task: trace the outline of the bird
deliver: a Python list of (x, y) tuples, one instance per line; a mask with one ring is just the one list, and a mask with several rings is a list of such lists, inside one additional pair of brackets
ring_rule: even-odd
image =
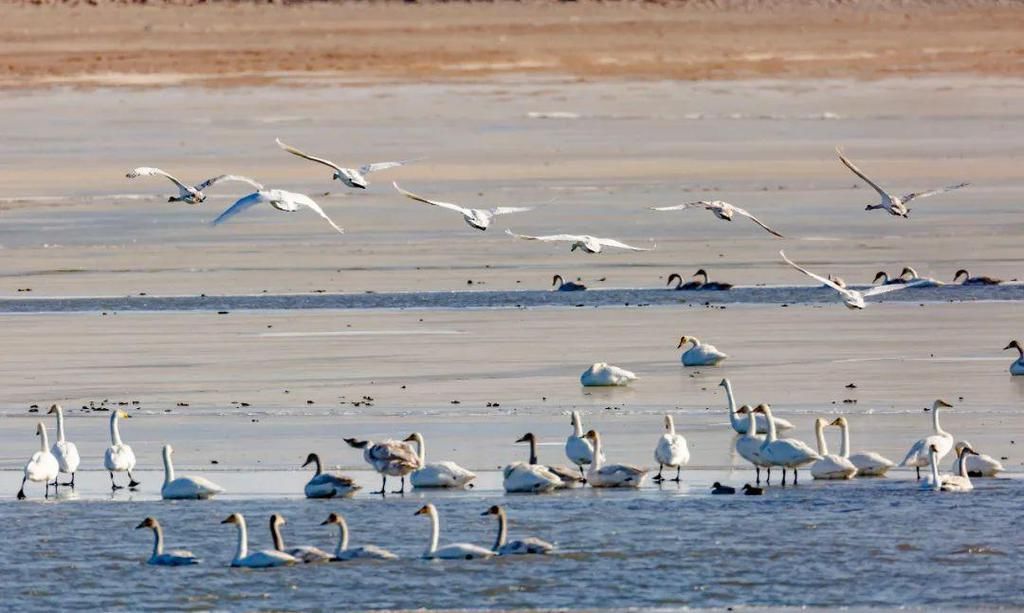
[[(727, 395), (730, 422), (735, 432), (742, 434), (748, 434), (747, 420), (738, 416), (732, 385), (728, 378), (723, 378), (719, 385), (720, 387), (724, 387)], [(756, 427), (756, 434), (766, 434), (768, 430), (768, 426), (767, 417), (762, 413), (755, 413)], [(777, 417), (771, 418), (775, 424), (777, 431), (781, 431), (793, 429), (794, 425), (789, 421), (783, 418)]]
[(451, 544), (438, 548), (439, 532), (439, 519), (436, 507), (429, 503), (419, 509), (414, 515), (427, 515), (431, 522), (431, 536), (429, 544), (422, 557), (426, 559), (463, 559), (468, 560), (473, 559), (488, 558), (496, 555), (494, 551), (469, 543), (459, 543)]
[(326, 159), (313, 156), (305, 153), (284, 143), (279, 139), (274, 139), (278, 146), (285, 151), (301, 158), (327, 166), (334, 170), (332, 178), (340, 181), (347, 186), (351, 188), (366, 189), (368, 185), (366, 174), (405, 165), (414, 160), (394, 161), (372, 163), (363, 165), (358, 168), (344, 168)]
[(915, 287), (936, 287), (944, 285), (944, 283), (936, 279), (928, 277), (923, 277), (919, 276), (916, 270), (906, 265), (901, 272), (900, 279), (903, 279), (909, 275), (909, 279), (905, 279), (905, 283), (913, 283)]
[(311, 463), (315, 465), (315, 473), (306, 484), (304, 488), (304, 493), (307, 498), (324, 498), (345, 497), (353, 494), (361, 488), (353, 479), (333, 471), (323, 471), (318, 453), (309, 453), (302, 467), (306, 467)]
[(438, 207), (455, 211), (463, 215), (465, 222), (471, 227), (482, 231), (486, 231), (496, 216), (505, 215), (530, 211), (533, 207), (498, 207), (487, 209), (466, 208), (456, 204), (428, 199), (402, 189), (397, 183), (393, 181), (394, 188), (403, 195), (413, 200)]
[[(556, 489), (562, 489), (573, 488), (582, 485), (586, 482), (583, 476), (577, 476), (575, 471), (566, 467), (546, 465), (541, 467), (551, 473), (560, 481), (556, 485)], [(527, 433), (515, 441), (517, 443), (528, 442), (530, 452), (529, 459), (529, 466), (538, 466), (537, 445), (537, 441), (536, 436), (532, 433)]]
[(694, 290), (717, 291), (723, 291), (731, 289), (733, 285), (729, 283), (717, 282), (710, 282), (707, 271), (703, 268), (697, 270), (693, 276), (693, 280), (686, 283), (682, 283), (682, 278), (678, 273), (674, 273), (669, 276), (667, 285), (671, 285), (674, 280), (678, 283), (671, 289), (678, 290)]
[(476, 478), (476, 474), (451, 461), (445, 461), (426, 464), (425, 455), (425, 442), (423, 437), (419, 432), (414, 432), (402, 442), (414, 442), (417, 448), (420, 467), (411, 474), (410, 481), (414, 488), (463, 488)]
[(584, 284), (571, 281), (565, 282), (561, 276), (556, 274), (553, 277), (552, 287), (556, 287), (556, 291), (585, 291), (587, 288)]
[(581, 385), (585, 387), (618, 386), (624, 386), (638, 378), (636, 374), (628, 370), (602, 362), (598, 362), (591, 366), (581, 374), (580, 379)]
[(952, 465), (952, 472), (959, 475), (961, 471), (960, 463), (965, 460), (967, 465), (967, 473), (969, 477), (995, 477), (1000, 472), (1005, 470), (1001, 462), (989, 455), (976, 452), (968, 454), (965, 457), (962, 453), (964, 447), (967, 447), (974, 451), (973, 445), (966, 441), (962, 441), (955, 444), (956, 457)]
[(857, 468), (851, 461), (843, 456), (829, 453), (824, 434), (825, 420), (819, 417), (815, 419), (815, 430), (817, 441), (817, 451), (820, 457), (810, 467), (811, 473), (814, 479), (827, 480), (836, 480), (851, 479), (857, 474)]
[(114, 472), (126, 472), (129, 479), (128, 488), (133, 489), (141, 484), (134, 479), (131, 473), (135, 466), (136, 459), (132, 448), (122, 442), (119, 431), (118, 418), (130, 418), (129, 414), (122, 410), (113, 410), (110, 416), (110, 430), (111, 446), (106, 449), (104, 456), (104, 465), (110, 475), (112, 490), (122, 489), (126, 486), (118, 486), (114, 479)]
[(972, 277), (966, 269), (961, 269), (956, 272), (953, 281), (956, 282), (962, 275), (965, 279), (960, 283), (963, 285), (998, 285), (1004, 282), (1002, 280), (986, 276)]
[(715, 200), (716, 201), (699, 201), (664, 207), (649, 207), (655, 211), (670, 211), (700, 208), (710, 211), (719, 219), (726, 221), (733, 221), (734, 214), (749, 218), (753, 222), (771, 234), (779, 238), (784, 238), (783, 235), (766, 225), (746, 210), (731, 204), (727, 202)]
[(901, 197), (897, 197), (887, 192), (871, 180), (856, 166), (844, 156), (840, 147), (835, 148), (841, 162), (853, 173), (872, 187), (881, 196), (881, 203), (873, 205), (868, 205), (865, 210), (885, 209), (891, 215), (899, 217), (908, 218), (910, 210), (906, 205), (913, 200), (930, 196), (966, 187), (970, 183), (963, 183), (921, 192), (914, 192), (906, 194)]
[(716, 481), (712, 486), (712, 495), (732, 495), (736, 493), (736, 489), (734, 487), (728, 486), (723, 485)]
[(268, 204), (277, 210), (290, 213), (298, 211), (300, 207), (305, 207), (310, 209), (327, 221), (339, 234), (344, 234), (343, 229), (335, 224), (319, 205), (307, 195), (278, 189), (259, 189), (259, 190), (241, 198), (217, 217), (210, 225), (217, 226), (234, 216), (259, 204)]
[(828, 274), (827, 277), (828, 280), (831, 281), (841, 288), (846, 288), (847, 284), (844, 279), (838, 276), (839, 275)]
[(1017, 340), (1012, 340), (1003, 350), (1015, 349), (1018, 351), (1019, 355), (1018, 359), (1011, 363), (1009, 370), (1010, 374), (1015, 376), (1024, 375), (1024, 349)]
[(866, 298), (893, 291), (917, 286), (917, 282), (911, 283), (876, 286), (863, 291), (853, 290), (839, 285), (833, 281), (804, 269), (787, 258), (784, 252), (780, 250), (779, 253), (785, 262), (797, 270), (836, 291), (843, 302), (849, 309), (866, 309)]
[(654, 248), (641, 248), (631, 246), (614, 239), (593, 237), (589, 235), (560, 234), (541, 236), (522, 235), (514, 233), (510, 230), (506, 230), (506, 234), (515, 238), (526, 240), (535, 240), (545, 242), (572, 242), (570, 252), (580, 249), (582, 252), (594, 254), (602, 252), (604, 247), (611, 247), (634, 251), (650, 251)]
[(248, 548), (246, 523), (243, 515), (239, 513), (233, 513), (223, 520), (220, 524), (235, 524), (238, 529), (238, 542), (235, 554), (231, 562), (230, 567), (263, 568), (291, 565), (300, 562), (295, 557), (283, 552), (275, 550), (261, 550), (249, 553)]
[(594, 446), (594, 459), (587, 472), (587, 483), (596, 488), (639, 488), (648, 472), (646, 468), (622, 464), (604, 464), (601, 449), (601, 441), (599, 433), (591, 428), (586, 434)]
[(951, 404), (941, 399), (936, 399), (931, 408), (933, 433), (915, 442), (899, 465), (904, 466), (912, 466), (916, 468), (917, 477), (920, 481), (920, 467), (928, 466), (930, 449), (934, 447), (938, 456), (936, 460), (940, 460), (953, 449), (953, 436), (941, 428), (939, 421), (939, 409), (944, 408), (953, 408)]
[[(877, 283), (880, 279), (883, 285), (905, 284), (907, 281), (901, 277), (891, 278), (889, 276), (885, 271), (879, 271), (875, 276), (871, 284)], [(845, 284), (841, 286), (845, 288)]]
[(760, 484), (760, 471), (763, 467), (768, 470), (769, 478), (772, 464), (762, 454), (762, 450), (766, 437), (756, 433), (757, 424), (756, 417), (764, 417), (763, 412), (756, 411), (745, 404), (739, 411), (747, 416), (747, 432), (737, 436), (734, 443), (736, 451), (743, 458), (755, 466), (756, 474), (756, 483)]
[(940, 457), (940, 452), (936, 445), (929, 445), (928, 454), (931, 472), (929, 477), (920, 485), (920, 489), (924, 490), (950, 492), (966, 492), (974, 489), (966, 467), (965, 456), (977, 453), (968, 445), (963, 445), (958, 448), (959, 470), (957, 474), (947, 474), (939, 475), (938, 464)]
[(798, 484), (798, 469), (821, 459), (820, 455), (803, 442), (792, 438), (778, 439), (775, 426), (771, 420), (772, 413), (769, 405), (761, 404), (756, 409), (764, 412), (769, 422), (769, 432), (762, 446), (761, 454), (768, 463), (774, 466), (780, 466), (783, 470), (782, 484), (786, 485), (786, 468), (792, 469), (794, 476), (794, 485)]
[(840, 456), (848, 459), (857, 468), (856, 477), (866, 477), (885, 476), (886, 472), (896, 464), (892, 461), (875, 452), (866, 452), (850, 453), (850, 434), (848, 421), (845, 416), (840, 416), (828, 425), (840, 427), (842, 432)]
[(51, 453), (44, 422), (39, 421), (36, 428), (36, 435), (40, 437), (40, 449), (34, 453), (26, 464), (23, 471), (23, 479), (16, 498), (22, 500), (26, 498), (24, 488), (27, 481), (38, 482), (43, 482), (45, 488), (44, 497), (48, 497), (49, 486), (56, 480), (60, 470), (57, 458)]
[(132, 179), (142, 176), (162, 176), (170, 180), (179, 189), (179, 195), (169, 197), (168, 202), (182, 202), (192, 205), (202, 204), (207, 197), (204, 191), (217, 183), (231, 181), (244, 182), (260, 190), (264, 189), (262, 185), (250, 178), (238, 175), (225, 174), (210, 178), (194, 186), (187, 185), (168, 173), (158, 168), (150, 167), (139, 167), (127, 172), (126, 177)]
[(338, 544), (333, 557), (330, 561), (337, 562), (358, 559), (383, 560), (395, 560), (399, 557), (388, 550), (372, 545), (367, 545), (349, 549), (348, 544), (348, 527), (344, 517), (337, 513), (332, 512), (325, 521), (321, 522), (320, 526), (331, 525), (338, 525), (340, 531)]
[(389, 440), (379, 442), (363, 441), (352, 438), (344, 438), (345, 442), (354, 448), (362, 449), (364, 461), (371, 465), (382, 477), (382, 485), (381, 490), (371, 493), (385, 495), (387, 475), (401, 477), (401, 489), (391, 493), (404, 493), (406, 475), (422, 467), (419, 456), (411, 446), (404, 442)]
[(505, 508), (499, 505), (493, 505), (480, 515), (484, 516), (493, 515), (497, 517), (499, 527), (497, 537), (491, 550), (499, 556), (512, 555), (541, 554), (549, 553), (555, 548), (553, 544), (536, 537), (528, 537), (507, 542), (507, 518)]
[(760, 487), (751, 486), (750, 484), (746, 484), (741, 488), (745, 496), (760, 496), (764, 494), (764, 489)]
[(693, 346), (681, 354), (681, 361), (684, 366), (715, 366), (730, 356), (718, 350), (715, 346), (708, 344), (703, 344), (697, 337), (684, 335), (680, 339), (677, 349), (681, 348), (688, 343), (693, 343)]
[(281, 532), (281, 526), (287, 523), (284, 517), (278, 513), (273, 513), (270, 517), (269, 525), (275, 550), (286, 553), (302, 563), (310, 563), (325, 562), (332, 559), (331, 555), (316, 547), (307, 545), (286, 547)]
[(198, 564), (199, 560), (194, 555), (191, 551), (183, 550), (176, 550), (164, 551), (163, 544), (163, 534), (162, 529), (158, 521), (152, 517), (146, 517), (142, 522), (137, 525), (135, 529), (150, 528), (154, 534), (154, 542), (152, 554), (147, 560), (147, 564), (161, 566), (181, 566)]
[(224, 492), (223, 488), (204, 477), (188, 476), (175, 478), (174, 468), (171, 459), (173, 449), (171, 445), (165, 444), (162, 449), (165, 477), (161, 490), (161, 497), (166, 500), (187, 499), (205, 500)]
[(664, 420), (665, 433), (659, 438), (654, 452), (654, 456), (659, 465), (659, 472), (652, 480), (659, 482), (663, 481), (662, 471), (665, 466), (677, 468), (677, 476), (670, 481), (680, 482), (681, 467), (687, 465), (691, 459), (686, 438), (675, 431), (674, 421), (671, 415), (665, 414)]
[[(666, 285), (670, 287), (671, 290), (678, 291), (691, 291), (701, 289), (703, 284), (707, 279), (706, 274), (703, 278), (703, 280), (698, 280), (696, 273), (691, 280), (683, 283), (681, 275), (677, 273), (672, 273), (668, 278)], [(673, 281), (675, 281), (676, 285), (672, 286)]]
[[(75, 443), (67, 441), (65, 436), (63, 408), (58, 404), (53, 404), (47, 414), (56, 414), (57, 426), (57, 439), (50, 451), (58, 461), (60, 472), (71, 475), (71, 481), (60, 484), (75, 488), (75, 474), (80, 464), (80, 457)], [(54, 485), (58, 485), (55, 480)]]
[(567, 437), (565, 445), (565, 454), (570, 461), (579, 468), (581, 477), (585, 478), (584, 467), (592, 464), (594, 450), (592, 444), (584, 435), (582, 421), (578, 411), (571, 411), (571, 425), (573, 429), (572, 433)]

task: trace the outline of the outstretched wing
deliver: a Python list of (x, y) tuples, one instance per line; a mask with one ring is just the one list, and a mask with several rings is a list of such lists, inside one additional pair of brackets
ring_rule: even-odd
[(490, 215), (495, 216), (518, 213), (525, 212), (533, 210), (532, 207), (496, 207), (486, 210)]
[(844, 156), (840, 148), (837, 145), (836, 150), (841, 162), (852, 172), (872, 187), (881, 195), (883, 199), (891, 199), (888, 193), (870, 179), (858, 168)]
[(332, 168), (340, 172), (342, 171), (341, 167), (334, 163), (326, 159), (310, 155), (303, 152), (282, 142), (279, 138), (274, 140), (280, 148), (294, 155)]
[(780, 250), (779, 254), (787, 264), (808, 276), (833, 289), (842, 293), (845, 290), (833, 281), (829, 279), (816, 274), (798, 265), (792, 261), (785, 255), (784, 251)]
[(224, 174), (208, 179), (195, 186), (196, 191), (202, 191), (218, 183), (231, 181), (247, 183), (258, 190), (263, 190), (263, 185), (250, 178), (238, 175)]
[(642, 248), (636, 247), (626, 244), (614, 239), (602, 238), (596, 238), (597, 242), (604, 246), (612, 247), (634, 251), (650, 251), (654, 248)]
[(506, 230), (506, 234), (507, 234), (515, 238), (526, 240), (535, 240), (547, 242), (564, 241), (569, 241), (574, 242), (584, 240), (585, 236), (564, 234), (539, 236), (523, 235), (514, 233), (510, 230)]
[(471, 212), (467, 209), (458, 205), (441, 201), (432, 200), (407, 191), (403, 189), (396, 182), (392, 182), (395, 189), (406, 197), (419, 202), (459, 212), (464, 215), (467, 215)]
[(915, 192), (907, 194), (902, 197), (902, 202), (905, 204), (915, 199), (925, 198), (930, 196), (955, 190), (971, 185), (966, 182), (958, 184), (944, 187), (922, 192)]
[(903, 284), (898, 284), (874, 286), (861, 292), (862, 296), (868, 297), (900, 290), (913, 287), (921, 286), (927, 284), (927, 281), (922, 280)]
[(737, 213), (748, 218), (755, 223), (773, 235), (780, 238), (785, 238), (781, 234), (769, 227), (758, 219), (753, 215), (744, 209), (734, 206), (733, 205), (733, 210)]
[(294, 203), (304, 206), (314, 211), (324, 219), (340, 234), (344, 233), (342, 228), (336, 225), (317, 203), (310, 198), (301, 194), (293, 194), (291, 198)]
[(127, 178), (136, 178), (142, 176), (164, 176), (176, 185), (183, 196), (190, 195), (193, 191), (191, 187), (186, 185), (175, 177), (164, 171), (158, 168), (152, 167), (139, 167), (129, 171), (126, 175)]
[(269, 202), (269, 198), (262, 192), (257, 191), (238, 200), (230, 207), (220, 214), (211, 224), (215, 226), (220, 224), (232, 217), (261, 203)]
[(360, 173), (364, 175), (374, 172), (405, 165), (416, 160), (403, 160), (401, 161), (391, 161), (365, 164), (359, 168)]
[(647, 207), (651, 210), (658, 211), (670, 211), (687, 209), (692, 208), (706, 208), (708, 203), (705, 201), (698, 201), (696, 202), (691, 202), (677, 205), (662, 207)]

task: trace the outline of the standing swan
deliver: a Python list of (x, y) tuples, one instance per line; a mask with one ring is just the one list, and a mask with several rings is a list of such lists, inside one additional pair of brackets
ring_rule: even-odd
[(1016, 349), (1019, 354), (1019, 358), (1010, 365), (1009, 372), (1013, 375), (1024, 375), (1024, 349), (1017, 340), (1012, 340), (1003, 350)]
[(941, 428), (939, 421), (939, 409), (943, 407), (952, 409), (952, 405), (941, 399), (937, 399), (932, 406), (932, 418), (933, 434), (916, 441), (900, 464), (900, 466), (912, 466), (916, 468), (917, 477), (920, 481), (920, 468), (930, 463), (930, 449), (934, 446), (938, 455), (937, 460), (941, 460), (953, 447), (953, 436)]
[(818, 454), (822, 457), (811, 465), (811, 472), (814, 479), (832, 480), (851, 479), (857, 474), (857, 468), (851, 461), (842, 455), (829, 454), (824, 434), (825, 420), (821, 418), (815, 418), (815, 431), (817, 440)]
[(850, 437), (848, 421), (845, 417), (840, 416), (829, 425), (841, 427), (842, 433), (842, 440), (840, 454), (843, 458), (848, 458), (857, 469), (856, 477), (877, 477), (885, 476), (886, 472), (895, 465), (895, 463), (875, 452), (859, 452), (854, 454), (850, 454)]
[(193, 555), (191, 551), (183, 550), (173, 550), (164, 552), (163, 545), (163, 534), (162, 529), (158, 521), (152, 517), (146, 517), (141, 523), (136, 526), (136, 529), (148, 528), (152, 529), (154, 536), (154, 542), (152, 554), (147, 560), (147, 564), (163, 566), (178, 566), (198, 564), (199, 560)]
[[(735, 400), (731, 383), (728, 378), (723, 378), (719, 385), (725, 388), (728, 401), (730, 422), (733, 428), (737, 433), (742, 434), (748, 433), (747, 420), (740, 418), (736, 408)], [(768, 433), (767, 417), (763, 414), (755, 413), (757, 433), (764, 434)], [(772, 418), (778, 432), (779, 431), (793, 429), (793, 424), (787, 420), (782, 418)]]
[(756, 429), (757, 422), (755, 418), (758, 416), (757, 412), (746, 405), (739, 410), (748, 416), (747, 422), (748, 424), (746, 433), (737, 437), (735, 441), (735, 448), (739, 455), (755, 466), (756, 472), (756, 483), (760, 484), (760, 468), (767, 468), (770, 481), (770, 471), (772, 464), (765, 459), (761, 452), (766, 437), (757, 434)]
[(225, 519), (220, 524), (235, 524), (238, 529), (238, 543), (234, 557), (230, 565), (232, 567), (261, 568), (284, 566), (294, 564), (298, 562), (296, 558), (286, 553), (274, 550), (264, 550), (248, 553), (246, 519), (239, 513), (233, 513)]
[(334, 562), (358, 559), (389, 560), (398, 559), (398, 556), (387, 550), (373, 545), (368, 545), (352, 549), (348, 549), (348, 530), (347, 523), (342, 515), (332, 512), (325, 521), (320, 524), (321, 526), (328, 525), (338, 525), (340, 530), (339, 541), (334, 556), (330, 561)]
[(680, 340), (677, 349), (682, 347), (691, 341), (694, 345), (682, 354), (681, 359), (684, 366), (714, 366), (728, 358), (728, 355), (718, 350), (712, 345), (708, 344), (704, 344), (696, 337), (683, 335)]
[(300, 562), (306, 563), (325, 562), (331, 560), (331, 556), (322, 550), (314, 546), (299, 546), (285, 547), (281, 531), (281, 526), (287, 523), (283, 516), (277, 513), (271, 515), (269, 524), (274, 547), (276, 551), (283, 552), (293, 557)]
[(931, 474), (919, 488), (925, 490), (951, 492), (966, 492), (974, 489), (967, 472), (965, 459), (966, 455), (976, 453), (970, 446), (965, 444), (958, 451), (960, 462), (959, 474), (952, 475), (948, 474), (940, 475), (938, 469), (939, 451), (935, 445), (929, 445), (929, 455)]
[(488, 558), (494, 556), (495, 552), (476, 545), (465, 543), (457, 543), (438, 548), (439, 532), (439, 519), (437, 511), (433, 504), (428, 503), (417, 511), (414, 515), (428, 515), (431, 522), (431, 536), (429, 545), (422, 557), (426, 559), (471, 559)]
[(387, 476), (396, 476), (401, 477), (401, 489), (391, 493), (404, 493), (405, 481), (405, 476), (422, 467), (418, 454), (407, 443), (391, 440), (374, 443), (370, 441), (360, 441), (353, 438), (345, 438), (345, 442), (354, 448), (362, 449), (364, 461), (371, 465), (382, 477), (382, 489), (371, 493), (385, 495)]
[(587, 474), (587, 480), (591, 487), (600, 488), (639, 488), (648, 472), (647, 469), (630, 465), (618, 464), (603, 465), (604, 458), (601, 452), (601, 440), (598, 432), (592, 429), (585, 435), (592, 441), (595, 452), (595, 461), (591, 464)]
[(506, 513), (503, 507), (498, 505), (494, 505), (480, 515), (482, 516), (493, 515), (497, 516), (499, 528), (495, 543), (491, 550), (498, 555), (546, 554), (554, 549), (554, 545), (541, 539), (533, 537), (506, 542), (507, 536), (507, 520)]
[(676, 433), (672, 416), (665, 414), (664, 419), (665, 432), (659, 439), (654, 454), (655, 459), (659, 464), (659, 472), (652, 480), (659, 482), (663, 481), (662, 471), (664, 466), (677, 468), (677, 476), (671, 480), (675, 482), (680, 482), (681, 467), (689, 463), (690, 455), (685, 437)]
[(349, 496), (361, 488), (350, 478), (335, 472), (323, 472), (319, 455), (311, 452), (301, 467), (305, 467), (311, 463), (315, 464), (315, 475), (305, 484), (304, 493), (307, 498), (328, 498)]
[(584, 467), (592, 463), (594, 450), (592, 445), (588, 439), (584, 437), (584, 433), (581, 419), (578, 411), (572, 411), (571, 416), (571, 423), (573, 430), (572, 434), (567, 438), (565, 446), (565, 454), (572, 463), (579, 467), (581, 478), (585, 478)]
[(771, 409), (768, 405), (762, 404), (755, 409), (765, 413), (769, 423), (769, 431), (766, 439), (762, 446), (761, 455), (770, 465), (782, 467), (783, 471), (782, 485), (786, 485), (786, 468), (792, 468), (794, 476), (794, 485), (798, 484), (798, 468), (809, 464), (822, 458), (802, 441), (790, 438), (782, 439), (777, 438), (777, 430), (772, 419)]
[(51, 452), (49, 448), (48, 439), (44, 422), (37, 422), (36, 435), (40, 437), (40, 450), (34, 453), (24, 468), (24, 476), (17, 497), (20, 500), (26, 499), (24, 488), (26, 481), (43, 482), (45, 487), (44, 497), (48, 497), (48, 492), (51, 482), (55, 481), (59, 472), (59, 464), (57, 459)]
[(128, 487), (133, 489), (140, 485), (133, 477), (131, 473), (135, 466), (136, 459), (132, 448), (122, 442), (119, 432), (118, 423), (119, 418), (130, 418), (129, 414), (122, 410), (111, 411), (110, 424), (110, 430), (111, 446), (106, 449), (104, 457), (104, 465), (110, 475), (112, 490), (121, 489), (125, 486), (117, 486), (114, 480), (114, 472), (126, 472), (129, 478)]
[(581, 385), (585, 387), (618, 386), (624, 386), (638, 378), (636, 374), (632, 372), (616, 366), (610, 365), (604, 362), (594, 363), (594, 364), (581, 374), (580, 379)]
[(166, 500), (183, 499), (208, 499), (225, 491), (222, 487), (203, 477), (188, 476), (175, 478), (174, 468), (171, 459), (173, 449), (171, 445), (165, 444), (162, 449), (165, 477), (161, 490), (162, 498)]
[(56, 414), (57, 426), (57, 441), (52, 445), (51, 452), (56, 458), (60, 468), (60, 472), (71, 475), (71, 481), (63, 484), (75, 488), (75, 474), (80, 463), (80, 457), (76, 445), (72, 442), (66, 441), (65, 436), (63, 408), (58, 404), (53, 404), (47, 414)]
[(476, 478), (476, 474), (451, 461), (446, 461), (427, 464), (425, 460), (425, 442), (421, 434), (416, 431), (403, 441), (408, 442), (415, 442), (418, 452), (418, 456), (421, 467), (411, 474), (410, 482), (414, 488), (462, 488)]

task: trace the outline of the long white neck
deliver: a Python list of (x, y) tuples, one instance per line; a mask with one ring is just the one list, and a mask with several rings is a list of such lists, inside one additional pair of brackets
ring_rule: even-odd
[(670, 436), (674, 436), (675, 432), (674, 421), (671, 415), (666, 415), (666, 426), (667, 432)]
[(275, 549), (279, 551), (284, 551), (284, 544), (279, 521), (275, 521), (276, 517), (272, 517), (270, 521), (271, 534)]
[(842, 437), (841, 442), (840, 455), (844, 458), (849, 458), (850, 448), (850, 436), (848, 423), (844, 422), (841, 426)]
[(492, 549), (495, 551), (506, 544), (507, 536), (507, 518), (504, 510), (499, 508), (499, 511), (497, 515), (499, 528), (495, 543)]
[(154, 533), (154, 538), (153, 557), (160, 556), (163, 552), (163, 536), (162, 529), (159, 524), (155, 524), (152, 528)]
[(818, 418), (815, 423), (815, 431), (817, 442), (818, 454), (822, 456), (828, 455), (827, 443), (825, 439), (823, 422)]
[(244, 517), (240, 516), (239, 517), (237, 525), (238, 529), (238, 543), (235, 556), (233, 561), (237, 562), (247, 557), (248, 552), (247, 547), (247, 529)]
[(64, 443), (65, 441), (64, 418), (62, 410), (59, 406), (56, 413), (57, 425), (57, 441), (60, 443)]
[(738, 429), (739, 423), (739, 418), (736, 412), (737, 410), (736, 404), (732, 387), (728, 379), (724, 379), (725, 384), (724, 386), (726, 391), (728, 403), (730, 421), (734, 429)]
[(437, 550), (439, 538), (439, 519), (435, 509), (429, 512), (429, 516), (431, 523), (431, 534), (430, 543), (425, 555), (430, 556)]
[(932, 483), (932, 489), (938, 492), (941, 488), (941, 484), (939, 474), (937, 454), (935, 451), (930, 450), (929, 454)]
[(596, 435), (593, 441), (593, 457), (590, 469), (592, 471), (598, 471), (602, 466), (602, 449), (600, 436)]
[(40, 427), (40, 450), (47, 453), (49, 449), (48, 438), (45, 427)]
[(573, 419), (572, 419), (574, 430), (574, 436), (578, 437), (582, 437), (583, 431), (581, 421), (578, 413), (573, 411), (572, 415)]
[(767, 442), (772, 442), (777, 439), (777, 435), (776, 426), (772, 416), (771, 409), (766, 406), (764, 415), (768, 426)]
[(421, 464), (425, 466), (425, 457), (426, 453), (425, 446), (425, 441), (421, 434), (415, 432), (414, 439), (417, 445), (419, 459)]
[(111, 415), (110, 426), (110, 430), (111, 442), (113, 446), (118, 446), (122, 444), (121, 438), (119, 433), (118, 424), (118, 414), (116, 411)]
[(749, 436), (755, 436), (757, 433), (757, 426), (756, 413), (751, 409), (748, 414), (748, 421), (746, 434)]
[(939, 420), (939, 412), (940, 408), (939, 405), (934, 405), (932, 412), (933, 431), (937, 434), (945, 435), (949, 433), (947, 433), (941, 428)]
[(699, 347), (701, 344), (701, 340), (695, 337), (689, 337), (690, 342), (694, 343), (693, 344), (694, 349), (695, 348)]
[(338, 523), (340, 533), (339, 540), (334, 557), (340, 557), (342, 552), (344, 552), (348, 547), (349, 540), (347, 523), (344, 518), (340, 517)]
[(172, 462), (170, 449), (165, 446), (163, 450), (163, 459), (165, 474), (164, 484), (167, 484), (174, 480), (174, 470)]

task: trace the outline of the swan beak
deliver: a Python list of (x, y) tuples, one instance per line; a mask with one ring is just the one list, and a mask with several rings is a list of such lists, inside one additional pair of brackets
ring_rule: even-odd
[(830, 426), (840, 426), (842, 425), (841, 420), (842, 419), (838, 418), (829, 423)]
[(950, 408), (954, 407), (953, 406), (953, 405), (943, 400), (939, 399), (938, 401), (937, 399), (937, 405), (940, 406)]
[(424, 506), (414, 513), (414, 516), (419, 515), (427, 514), (429, 512), (427, 506)]
[(412, 435), (410, 435), (404, 439), (403, 438), (403, 442), (411, 442), (415, 441), (415, 437)]
[(134, 528), (136, 529), (140, 529), (148, 527), (147, 524), (147, 522), (145, 520), (141, 522)]
[(529, 441), (530, 437), (528, 433), (527, 435), (524, 435), (515, 441), (517, 443), (525, 442)]
[(486, 511), (481, 513), (480, 515), (482, 516), (486, 516), (491, 514), (490, 510), (488, 510)]
[(236, 523), (236, 521), (234, 515), (231, 515), (226, 518), (219, 523), (224, 524)]
[[(1016, 348), (1018, 345), (1016, 341), (1011, 341), (1007, 346), (1003, 348), (1004, 351), (1012, 348)], [(51, 412), (53, 412), (52, 409)]]

